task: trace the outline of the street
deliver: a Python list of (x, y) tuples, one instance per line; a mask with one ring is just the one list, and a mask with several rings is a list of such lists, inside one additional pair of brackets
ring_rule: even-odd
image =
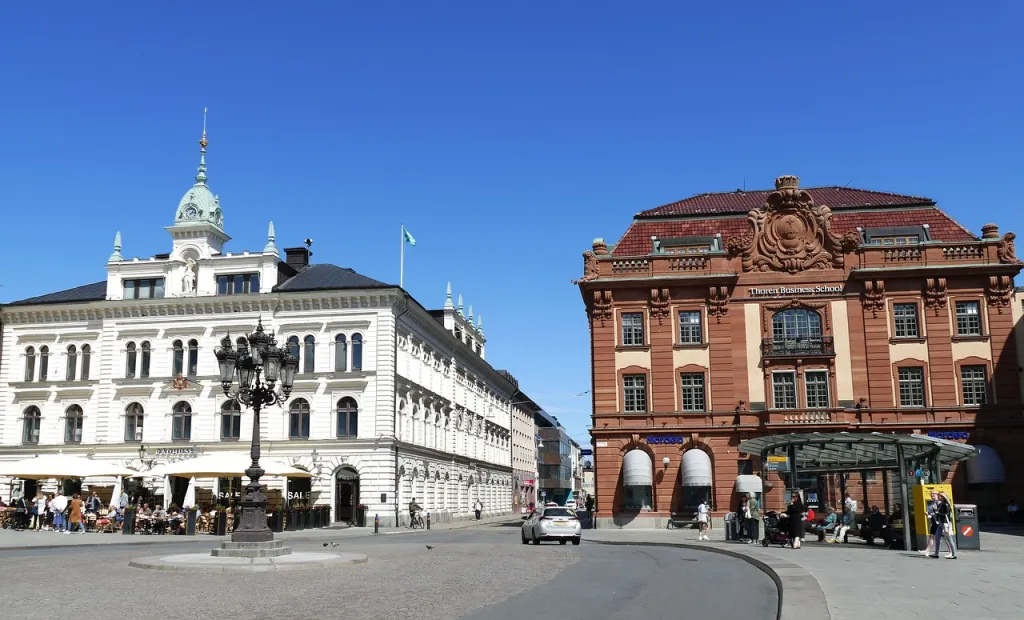
[[(177, 618), (222, 617), (282, 618), (341, 616), (352, 619), (405, 618), (465, 618), (475, 620), (498, 620), (533, 616), (573, 619), (679, 618), (684, 608), (686, 617), (737, 617), (774, 620), (778, 602), (776, 586), (766, 574), (741, 560), (704, 552), (670, 548), (610, 546), (587, 542), (578, 547), (550, 544), (521, 546), (518, 523), (466, 529), (338, 539), (338, 546), (328, 550), (363, 553), (371, 559), (366, 565), (286, 573), (195, 575), (131, 569), (126, 563), (135, 556), (198, 552), (215, 546), (209, 540), (173, 544), (5, 550), (0, 558), (0, 574), (4, 575), (0, 604), (6, 615), (23, 619), (65, 616), (71, 609), (101, 609), (108, 615), (172, 616)], [(324, 550), (322, 541), (289, 542), (296, 551)]]

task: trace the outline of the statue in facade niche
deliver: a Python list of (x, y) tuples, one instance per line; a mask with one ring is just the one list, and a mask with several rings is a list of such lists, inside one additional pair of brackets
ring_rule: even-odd
[(187, 294), (194, 293), (196, 288), (196, 274), (197, 264), (195, 260), (189, 257), (185, 262), (185, 272), (183, 278), (182, 277), (183, 292)]

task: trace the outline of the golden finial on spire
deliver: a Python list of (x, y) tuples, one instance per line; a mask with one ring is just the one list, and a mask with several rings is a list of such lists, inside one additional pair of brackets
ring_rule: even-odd
[(208, 143), (206, 136), (207, 109), (208, 108), (204, 107), (204, 113), (203, 130), (201, 139), (199, 143), (204, 150)]

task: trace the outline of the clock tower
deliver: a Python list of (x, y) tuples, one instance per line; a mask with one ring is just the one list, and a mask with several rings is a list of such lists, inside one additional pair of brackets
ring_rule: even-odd
[(223, 214), (219, 205), (219, 198), (215, 195), (207, 184), (205, 156), (208, 143), (206, 134), (204, 109), (204, 127), (202, 137), (199, 142), (201, 149), (200, 163), (195, 178), (196, 183), (186, 192), (179, 202), (173, 225), (165, 228), (173, 237), (173, 247), (170, 259), (184, 263), (191, 261), (198, 262), (223, 252), (224, 244), (231, 239), (223, 230)]

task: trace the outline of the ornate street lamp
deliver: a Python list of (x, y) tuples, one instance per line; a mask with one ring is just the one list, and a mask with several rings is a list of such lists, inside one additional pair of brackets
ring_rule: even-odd
[[(299, 361), (287, 352), (279, 349), (274, 338), (265, 333), (260, 319), (254, 332), (235, 348), (229, 334), (221, 340), (221, 347), (215, 352), (218, 362), (222, 387), (226, 396), (241, 406), (247, 406), (253, 408), (254, 418), (250, 455), (253, 462), (245, 472), (250, 480), (242, 501), (240, 524), (232, 534), (232, 542), (264, 542), (273, 540), (273, 532), (268, 528), (266, 512), (267, 499), (261, 490), (260, 479), (265, 472), (259, 466), (260, 450), (260, 410), (265, 406), (282, 404), (291, 393)], [(275, 385), (280, 379), (281, 393), (275, 392)], [(237, 387), (232, 385), (237, 378)]]

